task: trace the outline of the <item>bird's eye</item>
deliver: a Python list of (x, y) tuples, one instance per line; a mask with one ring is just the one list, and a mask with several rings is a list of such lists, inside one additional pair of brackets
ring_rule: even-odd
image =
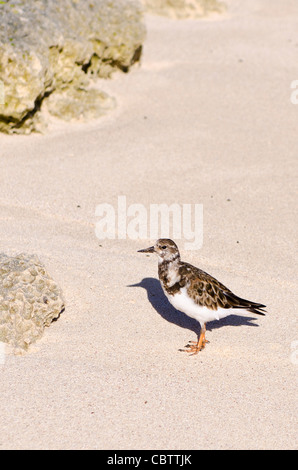
[(163, 250), (164, 250), (168, 247), (165, 245), (161, 247)]

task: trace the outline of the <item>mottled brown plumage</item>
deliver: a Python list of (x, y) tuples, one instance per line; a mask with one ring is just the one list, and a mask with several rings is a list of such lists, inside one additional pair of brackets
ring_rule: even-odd
[[(217, 310), (217, 308), (243, 308), (258, 314), (264, 315), (261, 309), (265, 307), (264, 305), (246, 300), (238, 297), (229, 289), (212, 276), (200, 269), (188, 263), (181, 261), (179, 251), (178, 256), (169, 261), (165, 260), (159, 263), (158, 270), (159, 278), (162, 285), (169, 295), (173, 295), (178, 292), (181, 288), (186, 286), (188, 295), (200, 306), (205, 306), (212, 310)], [(170, 286), (168, 280), (169, 266), (174, 261), (178, 276), (178, 280), (174, 285)], [(165, 243), (166, 238), (159, 241)]]

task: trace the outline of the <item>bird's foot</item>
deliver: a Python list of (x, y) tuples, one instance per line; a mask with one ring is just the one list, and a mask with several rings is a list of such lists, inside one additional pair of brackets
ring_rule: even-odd
[(205, 339), (206, 328), (206, 324), (204, 324), (201, 328), (200, 336), (199, 336), (197, 341), (189, 341), (187, 345), (186, 344), (185, 349), (181, 349), (178, 351), (187, 352), (191, 355), (195, 355), (203, 349), (205, 348), (206, 343), (210, 342)]
[[(199, 342), (197, 341), (191, 341), (191, 339), (188, 343), (188, 345), (184, 346), (187, 347), (188, 347), (189, 344), (193, 344), (197, 345)], [(203, 343), (205, 347), (205, 344), (210, 343), (210, 341), (205, 339), (202, 341), (202, 345)]]
[(200, 338), (199, 341), (189, 341), (187, 345), (186, 344), (185, 349), (179, 349), (179, 351), (183, 352), (187, 352), (191, 357), (191, 355), (195, 355), (199, 352), (205, 348), (206, 343), (209, 343), (209, 341), (204, 338)]

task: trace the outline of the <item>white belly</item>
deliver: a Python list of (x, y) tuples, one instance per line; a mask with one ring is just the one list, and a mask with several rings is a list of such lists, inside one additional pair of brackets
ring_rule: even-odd
[(197, 304), (187, 295), (187, 291), (185, 287), (180, 290), (180, 292), (174, 295), (170, 295), (165, 291), (164, 291), (168, 299), (173, 306), (178, 310), (199, 321), (201, 325), (209, 321), (218, 320), (236, 312), (232, 312), (232, 309), (226, 309), (220, 308), (217, 310), (211, 310), (206, 307)]

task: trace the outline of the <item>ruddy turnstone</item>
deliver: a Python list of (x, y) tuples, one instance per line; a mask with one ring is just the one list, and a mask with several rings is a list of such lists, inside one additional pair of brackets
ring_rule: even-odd
[(220, 319), (232, 314), (241, 313), (245, 310), (256, 314), (265, 315), (265, 305), (249, 301), (241, 298), (232, 293), (230, 290), (212, 276), (198, 268), (188, 263), (181, 261), (179, 251), (175, 242), (170, 239), (158, 239), (154, 246), (138, 251), (144, 253), (156, 253), (158, 257), (158, 272), (161, 285), (164, 292), (171, 304), (178, 310), (197, 320), (201, 326), (201, 331), (197, 342), (190, 340), (185, 349), (179, 350), (191, 353), (191, 355), (196, 354), (203, 349), (208, 341), (205, 339), (206, 327), (207, 322)]

